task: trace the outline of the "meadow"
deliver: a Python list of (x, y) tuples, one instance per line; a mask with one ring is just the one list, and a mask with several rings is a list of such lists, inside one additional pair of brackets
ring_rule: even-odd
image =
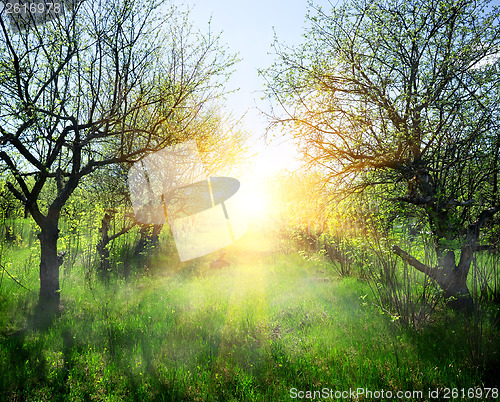
[(90, 273), (81, 259), (61, 273), (62, 313), (49, 325), (38, 327), (33, 313), (37, 298), (36, 242), (30, 248), (29, 241), (2, 245), (3, 270), (0, 285), (0, 400), (65, 400), (246, 401), (390, 399), (382, 396), (405, 400), (438, 400), (455, 392), (491, 398), (496, 394), (488, 387), (498, 387), (497, 367), (479, 365), (473, 353), (474, 333), (467, 317), (455, 315), (445, 309), (435, 310), (432, 322), (419, 329), (404, 328), (380, 307), (367, 281), (356, 277), (339, 277), (326, 260), (319, 255), (279, 251), (272, 236), (253, 231), (228, 248), (229, 267), (209, 269), (210, 257), (179, 263), (164, 248), (141, 270), (134, 271), (126, 277), (114, 275), (106, 283)]
[[(499, 400), (500, 379), (500, 8), (491, 0), (400, 0), (276, 2), (249, 6), (250, 2), (219, 4), (220, 13), (202, 13), (204, 21), (195, 19), (190, 2), (137, 0), (74, 0), (52, 12), (17, 3), (0, 11), (0, 397), (1, 401), (254, 401), (325, 400)], [(224, 265), (220, 251), (184, 262), (181, 244), (191, 251), (209, 250), (212, 239), (217, 246), (231, 242)], [(237, 242), (238, 228), (246, 219), (254, 225)], [(303, 24), (290, 23), (292, 13), (301, 13)], [(294, 39), (276, 28), (281, 20)]]

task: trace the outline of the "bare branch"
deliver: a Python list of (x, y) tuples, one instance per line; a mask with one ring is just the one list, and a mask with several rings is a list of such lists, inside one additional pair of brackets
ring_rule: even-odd
[(416, 259), (400, 248), (394, 244), (392, 251), (410, 265), (415, 268), (419, 271), (427, 275), (432, 278), (437, 280), (439, 277), (437, 268), (432, 268), (420, 262)]

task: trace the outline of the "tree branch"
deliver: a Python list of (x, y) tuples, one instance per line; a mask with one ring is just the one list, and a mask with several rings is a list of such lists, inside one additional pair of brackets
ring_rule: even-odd
[(407, 197), (397, 197), (389, 199), (389, 200), (393, 201), (397, 201), (406, 202), (415, 205), (425, 205), (430, 204), (434, 201), (433, 197), (429, 196), (424, 198), (416, 198), (405, 196)]
[(415, 258), (410, 255), (405, 251), (398, 247), (399, 246), (393, 245), (392, 251), (397, 255), (402, 258), (402, 260), (406, 262), (421, 272), (436, 280), (439, 280), (438, 269), (430, 267), (420, 262)]

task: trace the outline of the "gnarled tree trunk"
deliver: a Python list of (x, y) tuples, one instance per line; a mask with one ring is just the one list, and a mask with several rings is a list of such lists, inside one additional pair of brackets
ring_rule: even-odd
[(465, 242), (460, 251), (460, 259), (458, 264), (455, 263), (455, 253), (451, 251), (439, 258), (439, 265), (436, 267), (430, 267), (422, 263), (397, 246), (393, 246), (393, 251), (405, 261), (412, 266), (429, 277), (436, 281), (444, 292), (448, 305), (455, 310), (469, 310), (473, 308), (473, 303), (471, 295), (467, 285), (467, 279), (474, 253), (476, 251), (480, 230), (484, 223), (500, 209), (499, 207), (494, 207), (482, 212), (476, 221), (467, 228), (467, 233)]
[[(470, 267), (470, 261), (468, 263), (462, 263), (462, 258), (459, 264), (455, 266), (455, 255), (451, 250), (446, 256), (438, 267), (430, 267), (422, 263), (397, 246), (393, 246), (393, 251), (405, 261), (412, 266), (421, 272), (425, 273), (429, 277), (435, 280), (444, 292), (445, 297), (449, 306), (456, 310), (464, 310), (472, 308), (472, 298), (466, 283), (468, 271)], [(462, 248), (462, 256), (464, 252)]]

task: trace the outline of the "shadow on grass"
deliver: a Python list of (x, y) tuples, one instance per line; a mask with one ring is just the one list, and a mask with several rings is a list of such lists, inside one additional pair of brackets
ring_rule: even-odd
[(479, 320), (471, 316), (466, 316), (448, 311), (442, 311), (436, 318), (434, 322), (418, 331), (407, 330), (408, 340), (414, 346), (420, 361), (425, 361), (437, 367), (443, 367), (444, 361), (450, 373), (456, 372), (455, 378), (469, 379), (466, 382), (486, 387), (500, 387), (500, 335), (486, 314), (482, 315)]
[[(88, 329), (94, 318), (85, 317), (83, 325), (77, 324), (74, 329), (62, 318), (56, 317), (50, 322), (46, 320), (41, 321), (36, 316), (29, 319), (26, 328), (13, 332), (0, 334), (0, 401), (37, 400), (63, 401), (70, 400), (87, 400), (113, 397), (123, 400), (141, 401), (146, 400), (157, 401), (189, 401), (193, 399), (176, 380), (175, 375), (171, 379), (155, 367), (155, 352), (146, 335), (138, 329), (126, 334), (113, 333), (110, 328), (100, 328), (107, 331), (106, 337), (115, 341), (115, 353), (105, 353), (106, 349), (94, 351), (88, 337), (82, 329)], [(132, 365), (131, 357), (133, 348), (140, 348), (144, 371), (139, 375)]]
[[(0, 400), (29, 400), (33, 398), (38, 394), (38, 398), (43, 396), (43, 389), (50, 390), (50, 396), (55, 395), (64, 395), (68, 393), (68, 389), (65, 380), (67, 376), (65, 372), (61, 371), (53, 376), (49, 376), (49, 365), (45, 355), (43, 341), (32, 335), (37, 332), (29, 329), (23, 329), (0, 339), (0, 389), (2, 390)], [(34, 389), (42, 391), (34, 393)]]

